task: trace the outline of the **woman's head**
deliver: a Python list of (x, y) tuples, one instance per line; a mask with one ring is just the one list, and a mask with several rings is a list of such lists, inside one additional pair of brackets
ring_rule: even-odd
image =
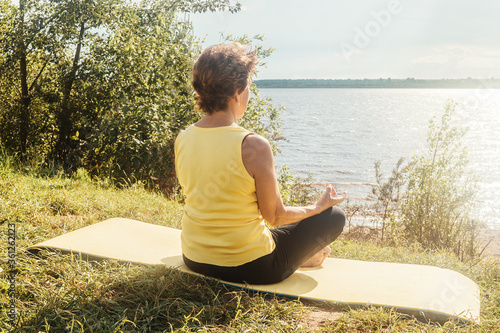
[(193, 70), (193, 79), (192, 83), (197, 95), (197, 104), (199, 109), (208, 114), (211, 114), (216, 111), (223, 111), (227, 109), (229, 100), (237, 94), (242, 93), (249, 84), (251, 74), (255, 71), (255, 68), (258, 61), (256, 56), (255, 51), (247, 51), (243, 46), (238, 43), (231, 44), (220, 44), (214, 45), (208, 48), (203, 52), (194, 65)]

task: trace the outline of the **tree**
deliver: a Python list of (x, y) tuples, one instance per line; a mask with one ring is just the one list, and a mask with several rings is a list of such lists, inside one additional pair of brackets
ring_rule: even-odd
[(10, 0), (0, 0), (0, 94), (0, 144), (7, 147), (13, 147), (18, 143), (19, 131), (19, 124), (18, 117), (16, 113), (18, 109), (18, 95), (14, 89), (12, 83), (18, 81), (18, 72), (13, 60), (15, 56), (15, 46), (14, 48), (16, 33), (15, 29), (16, 25), (17, 11), (15, 7), (11, 5)]
[[(233, 5), (227, 0), (147, 0), (140, 1), (122, 0), (24, 0), (16, 7), (4, 0), (0, 0), (7, 13), (0, 18), (1, 29), (10, 33), (0, 39), (3, 45), (12, 45), (0, 52), (0, 68), (5, 68), (1, 77), (2, 83), (16, 77), (14, 86), (0, 88), (1, 100), (0, 118), (7, 121), (1, 127), (9, 130), (0, 134), (0, 143), (9, 152), (27, 158), (33, 156), (54, 161), (70, 173), (83, 166), (91, 175), (111, 178), (119, 182), (143, 181), (150, 186), (156, 186), (166, 193), (172, 193), (176, 190), (173, 157), (173, 143), (178, 132), (201, 117), (194, 107), (194, 95), (191, 85), (191, 66), (201, 51), (199, 42), (191, 35), (191, 23), (181, 19), (179, 13), (224, 10), (238, 12), (240, 4)], [(270, 99), (261, 99), (257, 89), (253, 84), (249, 111), (242, 121), (243, 125), (273, 141), (279, 139), (279, 107), (273, 106)], [(256, 47), (261, 58), (269, 55), (272, 50)], [(249, 38), (245, 36), (238, 41), (249, 42)]]
[[(175, 13), (186, 11), (228, 10), (234, 12), (239, 10), (239, 4), (231, 5), (228, 0), (182, 0), (143, 1), (140, 5), (133, 1), (121, 0), (20, 0), (17, 7), (8, 0), (1, 0), (2, 14), (0, 18), (1, 44), (0, 59), (1, 81), (10, 83), (1, 87), (0, 111), (1, 127), (0, 142), (8, 152), (17, 154), (25, 160), (29, 155), (44, 156), (51, 152), (50, 156), (71, 169), (72, 165), (70, 156), (81, 155), (78, 151), (80, 142), (75, 139), (80, 126), (89, 119), (96, 121), (96, 110), (91, 108), (87, 101), (77, 98), (90, 95), (81, 90), (92, 85), (82, 81), (81, 67), (84, 62), (92, 62), (92, 46), (95, 41), (109, 40), (127, 19), (127, 15), (135, 10), (138, 17), (147, 24), (149, 20), (149, 33), (155, 29), (148, 17), (153, 15), (155, 9), (163, 15), (162, 28), (182, 24), (180, 20), (176, 18)], [(100, 67), (109, 73), (114, 70)], [(130, 45), (129, 41), (121, 41)]]
[(85, 167), (96, 175), (105, 175), (117, 179), (157, 181), (163, 190), (171, 191), (174, 176), (173, 157), (173, 143), (178, 132), (199, 115), (194, 110), (194, 100), (190, 82), (190, 68), (196, 56), (196, 45), (190, 33), (190, 26), (188, 22), (178, 21), (175, 14), (165, 1), (150, 1), (123, 7), (116, 12), (117, 20), (108, 28), (108, 32), (96, 38), (89, 51), (91, 55), (81, 66), (82, 95), (78, 98), (87, 101), (89, 111), (85, 113), (89, 118), (79, 132), (80, 152)]

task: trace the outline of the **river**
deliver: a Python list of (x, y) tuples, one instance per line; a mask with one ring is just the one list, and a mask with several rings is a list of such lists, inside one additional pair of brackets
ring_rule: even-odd
[(480, 178), (480, 192), (477, 213), (481, 219), (496, 229), (500, 228), (500, 90), (492, 89), (260, 89), (260, 95), (272, 98), (274, 104), (286, 106), (281, 115), (283, 136), (289, 141), (280, 141), (278, 145), (282, 152), (276, 158), (276, 164), (280, 166), (287, 165), (290, 171), (303, 177), (312, 172), (314, 182), (322, 183), (333, 182), (341, 190), (346, 190), (353, 199), (366, 199), (375, 181), (374, 162), (380, 160), (383, 173), (388, 176), (400, 157), (404, 157), (408, 162), (413, 153), (422, 153), (426, 151), (429, 120), (434, 116), (440, 116), (449, 100), (457, 103), (453, 124), (470, 128), (464, 140), (469, 151), (470, 165)]

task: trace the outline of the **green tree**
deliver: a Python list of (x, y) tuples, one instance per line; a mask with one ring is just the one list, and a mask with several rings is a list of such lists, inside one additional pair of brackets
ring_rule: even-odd
[(225, 8), (234, 12), (238, 7), (230, 7), (226, 1), (189, 3), (168, 1), (142, 1), (119, 9), (116, 13), (117, 18), (104, 34), (95, 39), (89, 51), (91, 55), (80, 67), (81, 78), (80, 82), (85, 85), (80, 91), (85, 92), (77, 99), (85, 100), (90, 111), (85, 113), (90, 117), (78, 133), (79, 148), (73, 155), (72, 162), (81, 163), (94, 175), (108, 176), (118, 180), (134, 181), (141, 180), (152, 186), (158, 186), (163, 192), (171, 194), (175, 189), (173, 143), (179, 131), (198, 119), (200, 115), (194, 109), (194, 95), (191, 86), (191, 67), (200, 51), (199, 44), (191, 34), (192, 27), (188, 21), (180, 20), (176, 13), (182, 10), (199, 11)]
[(83, 89), (83, 95), (79, 99), (87, 100), (89, 111), (85, 113), (92, 116), (86, 123), (87, 127), (82, 127), (78, 137), (82, 145), (79, 151), (82, 155), (82, 161), (87, 169), (94, 174), (110, 176), (116, 179), (143, 180), (147, 181), (156, 180), (162, 188), (168, 189), (173, 177), (173, 142), (177, 133), (196, 117), (193, 95), (190, 86), (190, 68), (196, 54), (196, 47), (192, 38), (189, 34), (190, 26), (187, 22), (178, 21), (174, 11), (161, 1), (151, 1), (131, 5), (120, 9), (117, 13), (118, 18), (105, 34), (96, 39), (90, 50), (92, 56), (82, 66), (81, 70)]
[[(74, 97), (82, 93), (75, 91), (77, 87), (81, 89), (85, 84), (79, 85), (81, 64), (92, 56), (90, 50), (95, 40), (114, 34), (112, 29), (126, 23), (124, 12), (136, 10), (138, 15), (149, 15), (147, 7), (155, 7), (163, 13), (169, 13), (170, 17), (167, 22), (176, 25), (181, 21), (174, 17), (176, 13), (187, 11), (228, 10), (234, 12), (240, 9), (239, 4), (231, 5), (228, 0), (182, 0), (145, 1), (140, 5), (133, 1), (123, 0), (20, 0), (17, 6), (8, 0), (1, 0), (2, 15), (0, 17), (1, 44), (0, 59), (1, 81), (10, 83), (7, 88), (1, 90), (2, 106), (0, 117), (6, 120), (1, 136), (2, 144), (9, 151), (26, 157), (30, 150), (38, 155), (47, 152), (39, 149), (43, 141), (57, 159), (62, 160), (77, 143), (72, 138), (76, 132), (82, 115), (82, 104), (87, 103)], [(147, 16), (141, 18), (147, 21)]]
[(13, 60), (15, 57), (15, 39), (16, 33), (15, 29), (16, 25), (17, 12), (16, 8), (11, 4), (10, 0), (0, 0), (0, 145), (7, 147), (13, 147), (18, 143), (19, 131), (19, 120), (16, 113), (18, 108), (18, 95), (13, 87), (13, 83), (18, 81), (19, 75)]
[[(75, 53), (61, 72), (62, 94), (61, 105), (57, 114), (58, 136), (55, 151), (60, 160), (64, 158), (70, 166), (78, 165), (81, 153), (74, 140), (77, 129), (84, 120), (100, 119), (94, 104), (90, 108), (80, 107), (82, 100), (95, 100), (93, 85), (101, 83), (108, 87), (111, 81), (112, 91), (108, 90), (106, 96), (99, 94), (100, 107), (112, 100), (115, 106), (117, 101), (123, 102), (125, 108), (145, 108), (144, 102), (149, 103), (146, 107), (163, 108), (165, 101), (161, 101), (165, 93), (171, 97), (177, 93), (185, 94), (185, 70), (191, 59), (193, 40), (189, 33), (190, 25), (177, 17), (178, 13), (222, 10), (239, 11), (239, 4), (231, 5), (228, 0), (193, 1), (161, 0), (157, 1), (145, 0), (137, 3), (123, 0), (102, 0), (98, 2), (83, 0), (73, 0), (69, 4), (68, 14), (64, 21), (66, 25), (64, 31), (69, 31), (67, 39)], [(87, 57), (80, 63), (83, 43), (87, 45)], [(80, 89), (71, 96), (76, 81), (81, 82)], [(102, 64), (96, 64), (96, 59), (101, 60)], [(125, 166), (125, 173), (132, 172)], [(102, 80), (92, 80), (97, 77)]]
[(64, 1), (46, 0), (38, 1), (20, 0), (17, 7), (5, 0), (2, 4), (4, 14), (0, 23), (2, 31), (7, 32), (1, 36), (3, 46), (2, 63), (2, 79), (14, 75), (9, 88), (2, 92), (2, 97), (11, 96), (15, 102), (3, 106), (0, 112), (5, 117), (8, 129), (1, 137), (3, 145), (11, 152), (18, 153), (24, 160), (31, 149), (33, 154), (47, 153), (54, 136), (64, 137), (68, 121), (67, 110), (72, 87), (78, 66), (85, 32), (87, 28), (98, 27), (101, 14), (109, 12), (105, 0), (97, 5), (93, 2), (73, 0)]
[[(156, 186), (166, 193), (172, 193), (176, 189), (173, 158), (173, 143), (178, 132), (201, 117), (194, 107), (194, 95), (191, 85), (191, 66), (201, 51), (199, 42), (191, 35), (192, 27), (190, 22), (182, 19), (181, 13), (226, 10), (235, 13), (241, 8), (239, 4), (232, 5), (229, 0), (146, 0), (140, 1), (118, 0), (22, 0), (17, 7), (5, 0), (0, 0), (5, 13), (0, 18), (2, 32), (6, 32), (0, 41), (6, 48), (0, 52), (1, 81), (7, 82), (12, 79), (13, 85), (1, 87), (0, 118), (4, 120), (0, 141), (7, 151), (26, 158), (33, 156), (55, 161), (69, 173), (83, 166), (91, 175), (109, 177), (120, 182), (144, 181), (150, 186)], [(252, 97), (242, 125), (268, 138), (277, 152), (275, 141), (281, 138), (279, 132), (281, 107), (274, 106), (269, 98), (260, 98), (257, 86), (252, 85)], [(256, 46), (259, 56), (263, 59), (273, 51)], [(244, 43), (252, 41), (245, 36), (237, 40)], [(252, 40), (262, 40), (262, 36), (256, 36)]]
[[(7, 0), (0, 0), (2, 12), (0, 16), (0, 45), (0, 79), (3, 84), (0, 90), (0, 119), (2, 119), (0, 141), (7, 151), (22, 157), (50, 155), (71, 170), (84, 154), (80, 151), (82, 135), (98, 121), (110, 99), (116, 100), (116, 95), (102, 89), (98, 91), (107, 95), (95, 95), (94, 82), (84, 81), (94, 77), (101, 77), (101, 81), (118, 83), (117, 87), (129, 86), (128, 95), (135, 96), (134, 77), (118, 74), (128, 65), (156, 68), (146, 54), (129, 52), (136, 41), (148, 39), (154, 45), (148, 49), (161, 52), (163, 48), (177, 47), (192, 53), (192, 40), (182, 37), (181, 31), (187, 31), (188, 23), (177, 18), (176, 13), (189, 11), (193, 12), (220, 10), (238, 11), (241, 6), (230, 4), (229, 0), (169, 0), (136, 2), (125, 0), (20, 0), (18, 6)], [(183, 59), (171, 57), (169, 73), (174, 73), (176, 68), (182, 71), (186, 65)], [(133, 62), (121, 61), (116, 65), (108, 61), (114, 57), (123, 56), (136, 57)], [(158, 29), (166, 29), (165, 35), (172, 35), (167, 44), (161, 38), (153, 39), (161, 34)], [(106, 61), (98, 66), (95, 60), (96, 50), (101, 52), (97, 58)], [(174, 82), (161, 82), (170, 87), (171, 95), (175, 88)], [(118, 78), (128, 82), (118, 82)], [(95, 42), (102, 48), (95, 47)], [(136, 94), (142, 94), (144, 89)]]

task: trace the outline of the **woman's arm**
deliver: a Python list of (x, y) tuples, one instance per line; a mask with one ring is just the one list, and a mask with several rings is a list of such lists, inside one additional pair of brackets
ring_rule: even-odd
[(270, 144), (266, 139), (258, 135), (249, 135), (244, 140), (242, 146), (242, 157), (244, 165), (249, 173), (255, 180), (258, 205), (262, 215), (269, 225), (274, 227), (299, 221), (322, 212), (322, 211), (343, 201), (346, 195), (345, 193), (339, 197), (331, 185), (328, 185), (324, 193), (317, 202), (311, 205), (302, 207), (294, 207), (284, 206), (277, 181), (274, 163), (274, 158)]

